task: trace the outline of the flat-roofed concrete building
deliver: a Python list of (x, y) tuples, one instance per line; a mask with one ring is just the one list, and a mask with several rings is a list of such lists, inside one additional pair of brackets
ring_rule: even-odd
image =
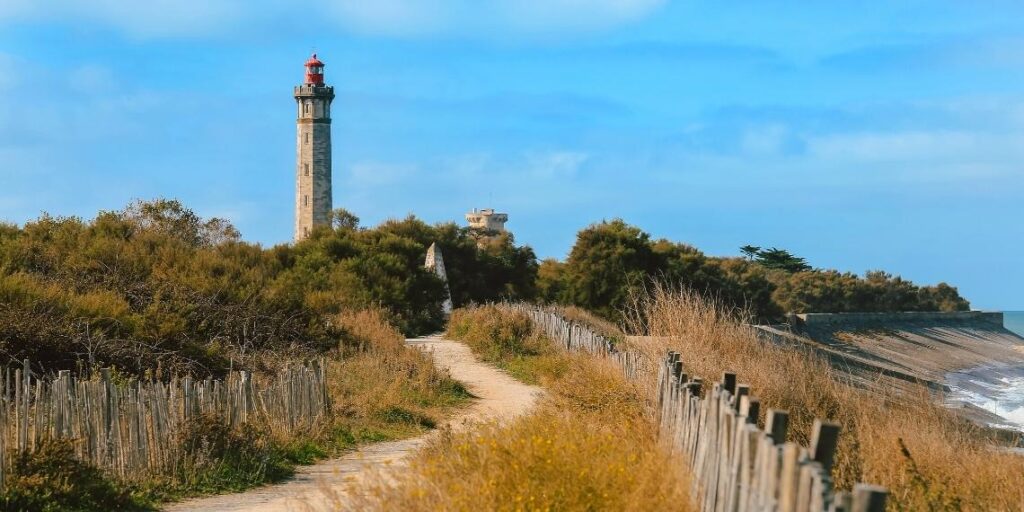
[(508, 214), (495, 212), (493, 208), (486, 208), (484, 209), (474, 209), (465, 215), (465, 217), (471, 228), (479, 229), (487, 231), (505, 232), (505, 224), (508, 220)]

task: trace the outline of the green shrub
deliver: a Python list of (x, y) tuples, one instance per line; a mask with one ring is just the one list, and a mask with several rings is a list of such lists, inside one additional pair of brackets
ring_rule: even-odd
[(33, 453), (11, 453), (14, 461), (10, 472), (6, 477), (6, 490), (0, 497), (3, 510), (52, 512), (71, 511), (148, 510), (144, 502), (135, 498), (128, 488), (118, 483), (96, 468), (77, 459), (71, 441), (62, 440), (58, 441), (46, 441)]
[(359, 228), (353, 215), (341, 215), (338, 227), (317, 229), (305, 242), (266, 249), (240, 240), (237, 230), (221, 219), (203, 219), (177, 201), (161, 199), (133, 204), (121, 211), (99, 213), (93, 220), (45, 215), (20, 227), (3, 225), (0, 234), (0, 351), (13, 360), (28, 358), (46, 370), (73, 369), (81, 358), (90, 365), (113, 366), (137, 376), (160, 365), (164, 371), (221, 375), (229, 366), (257, 369), (283, 351), (298, 358), (335, 348), (340, 334), (330, 320), (336, 314), (379, 306), (391, 324), (407, 335), (439, 330), (443, 325), (444, 284), (423, 266), (426, 249), (436, 241), (448, 263), (451, 294), (456, 304), (505, 299), (531, 299), (538, 265), (530, 247), (517, 247), (509, 235), (480, 246), (471, 230), (451, 224), (429, 225), (413, 217), (388, 221), (372, 229)]

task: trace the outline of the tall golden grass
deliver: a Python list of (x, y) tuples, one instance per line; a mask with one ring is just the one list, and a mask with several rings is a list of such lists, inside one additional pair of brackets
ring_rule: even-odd
[(688, 373), (715, 379), (725, 370), (737, 372), (740, 382), (748, 383), (765, 407), (789, 410), (791, 417), (791, 438), (806, 445), (813, 418), (826, 418), (839, 422), (843, 427), (834, 474), (839, 486), (847, 488), (859, 480), (889, 487), (891, 510), (963, 510), (996, 511), (1024, 510), (1024, 457), (1000, 451), (1006, 445), (992, 430), (976, 426), (945, 409), (926, 389), (896, 392), (881, 376), (873, 390), (858, 389), (844, 382), (843, 376), (809, 352), (767, 344), (741, 322), (741, 316), (695, 294), (656, 286), (646, 296), (638, 298), (629, 314), (629, 330), (650, 335), (635, 344), (656, 358), (670, 349), (680, 352)]
[(524, 314), (496, 305), (466, 307), (452, 312), (446, 334), (448, 338), (466, 343), (477, 357), (506, 371), (515, 378), (529, 384), (542, 384), (563, 374), (566, 369), (566, 359), (550, 341), (534, 329), (531, 320)]
[(433, 428), (451, 408), (467, 400), (469, 395), (461, 384), (451, 378), (446, 369), (438, 367), (430, 356), (413, 347), (405, 346), (404, 336), (388, 322), (384, 313), (375, 309), (339, 314), (334, 321), (346, 334), (340, 357), (332, 360), (329, 367), (328, 390), (335, 406), (333, 428), (351, 429), (357, 435), (369, 436), (371, 440), (402, 437)]
[(500, 511), (687, 510), (689, 485), (683, 470), (659, 448), (656, 433), (637, 387), (626, 382), (616, 368), (589, 356), (566, 357), (567, 369), (561, 378), (549, 382), (549, 393), (535, 413), (506, 424), (489, 423), (460, 433), (446, 432), (414, 457), (408, 469), (400, 472), (393, 480), (378, 479), (353, 496), (352, 510), (457, 511)]

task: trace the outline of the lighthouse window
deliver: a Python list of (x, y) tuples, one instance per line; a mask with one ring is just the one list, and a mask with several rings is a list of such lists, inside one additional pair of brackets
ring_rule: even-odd
[(304, 112), (308, 114), (309, 112), (309, 103), (305, 103), (304, 106)]
[(308, 195), (304, 195), (303, 198), (303, 206), (308, 206)]
[(305, 138), (305, 143), (308, 144), (309, 144), (309, 134), (308, 132), (304, 134)]
[(304, 164), (304, 172), (305, 176), (309, 176), (310, 172), (309, 171), (309, 164), (307, 163), (308, 164)]

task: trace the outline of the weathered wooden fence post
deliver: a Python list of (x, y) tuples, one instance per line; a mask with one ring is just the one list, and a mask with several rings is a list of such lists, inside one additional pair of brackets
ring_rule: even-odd
[(888, 493), (886, 489), (880, 486), (865, 484), (856, 484), (853, 491), (852, 508), (852, 512), (884, 512)]

